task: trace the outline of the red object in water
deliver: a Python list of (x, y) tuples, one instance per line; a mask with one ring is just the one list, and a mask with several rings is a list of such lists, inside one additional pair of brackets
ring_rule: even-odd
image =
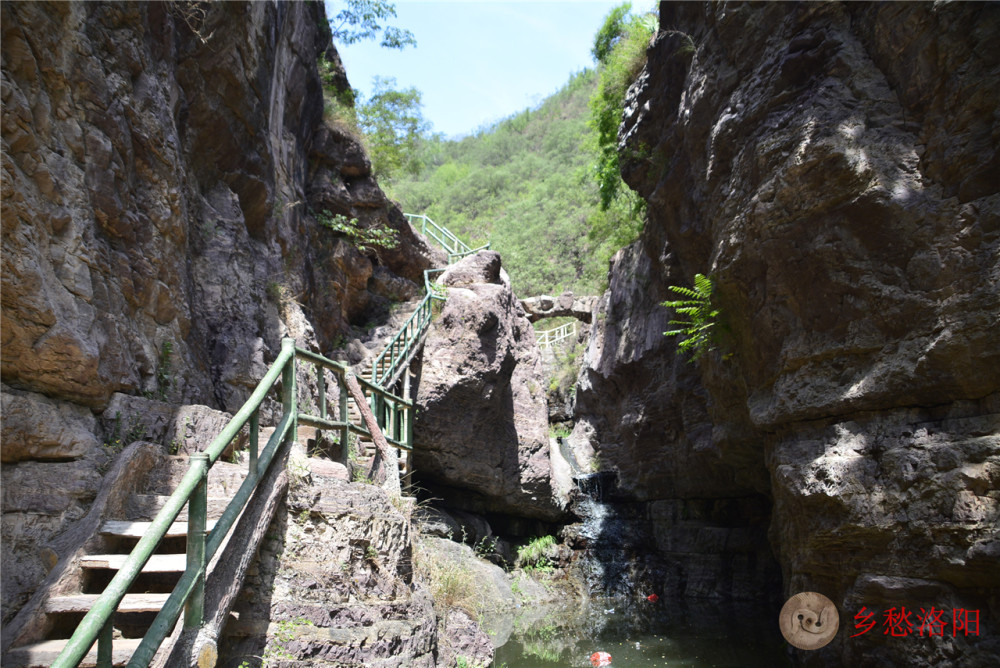
[(602, 651), (598, 651), (593, 653), (590, 657), (591, 664), (596, 667), (601, 666), (610, 666), (611, 664), (612, 658), (610, 654)]
[(654, 593), (648, 596), (647, 595), (647, 600), (651, 602), (656, 603), (659, 599), (658, 595)]

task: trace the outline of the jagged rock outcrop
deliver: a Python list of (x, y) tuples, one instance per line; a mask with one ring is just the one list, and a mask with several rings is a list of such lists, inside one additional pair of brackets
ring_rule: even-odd
[(431, 668), (437, 664), (439, 626), (428, 590), (413, 585), (412, 548), (409, 519), (393, 505), (384, 491), (372, 485), (345, 482), (330, 474), (329, 463), (293, 455), (292, 486), (286, 506), (280, 509), (236, 607), (237, 616), (224, 628), (224, 640), (220, 645), (220, 665), (236, 665), (253, 657), (265, 657), (269, 666), (413, 666)]
[[(986, 4), (777, 3), (764, 5), (661, 3), (659, 32), (648, 52), (648, 64), (631, 90), (621, 131), (624, 177), (647, 200), (649, 220), (639, 243), (617, 256), (579, 390), (577, 444), (625, 473), (618, 478), (633, 497), (647, 499), (659, 546), (669, 555), (699, 520), (716, 526), (687, 550), (726, 555), (734, 531), (756, 532), (769, 521), (771, 545), (782, 571), (780, 598), (805, 590), (822, 591), (839, 607), (841, 631), (827, 648), (795, 654), (803, 665), (989, 665), (1000, 660), (995, 603), (1000, 584), (995, 567), (1000, 536), (1000, 410), (1000, 336), (1000, 170), (995, 112), (1000, 98), (1000, 62), (991, 40), (1000, 28), (1000, 9)], [(667, 285), (688, 285), (696, 272), (713, 276), (722, 329), (718, 349), (693, 366), (675, 356), (675, 342), (661, 335), (671, 314), (655, 304), (672, 297)], [(894, 606), (916, 613), (931, 608), (980, 611), (979, 633), (917, 642), (872, 632), (854, 638), (854, 616), (864, 606), (880, 615)], [(758, 564), (772, 558), (756, 538), (745, 556)], [(626, 412), (600, 405), (618, 394)], [(696, 498), (709, 513), (700, 517), (688, 507)], [(724, 513), (711, 499), (735, 504)]]
[(598, 296), (574, 296), (572, 292), (567, 291), (556, 297), (543, 295), (521, 299), (520, 303), (531, 323), (544, 318), (557, 317), (572, 317), (587, 323), (591, 323), (591, 317), (594, 306), (598, 300)]
[[(358, 140), (326, 122), (317, 58), (332, 62), (333, 79), (345, 85), (321, 3), (275, 2), (39, 3), (11, 2), (0, 5), (0, 94), (2, 98), (2, 277), (3, 487), (47, 480), (30, 472), (60, 471), (77, 500), (55, 511), (3, 505), (4, 576), (44, 570), (36, 553), (84, 509), (107, 462), (101, 442), (109, 437), (93, 419), (108, 409), (116, 393), (162, 398), (172, 405), (197, 404), (232, 413), (247, 397), (287, 335), (310, 349), (326, 352), (355, 325), (378, 321), (437, 258), (380, 191)], [(400, 248), (368, 255), (316, 221), (323, 210), (399, 232)], [(3, 587), (3, 620), (7, 622), (37, 578), (16, 576), (25, 587)]]
[(553, 500), (544, 377), (534, 333), (513, 293), (496, 251), (481, 251), (460, 261), (441, 276), (440, 282), (449, 293), (440, 315), (432, 322), (424, 348), (416, 399), (418, 408), (413, 463), (421, 486), (426, 487), (453, 507), (476, 512), (494, 512), (541, 519), (557, 519), (562, 511)]

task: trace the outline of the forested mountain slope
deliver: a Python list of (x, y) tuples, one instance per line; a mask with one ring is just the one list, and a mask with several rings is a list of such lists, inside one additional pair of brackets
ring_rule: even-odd
[(462, 140), (446, 140), (439, 135), (424, 142), (420, 150), (424, 167), (418, 176), (402, 175), (383, 187), (409, 212), (427, 214), (476, 246), (489, 242), (501, 253), (518, 295), (560, 292), (565, 289), (584, 294), (603, 290), (609, 256), (615, 249), (595, 248), (587, 237), (591, 219), (598, 211), (597, 188), (590, 174), (594, 160), (593, 132), (588, 126), (588, 101), (597, 86), (596, 71), (588, 70), (573, 75), (565, 86), (533, 109), (526, 110)]

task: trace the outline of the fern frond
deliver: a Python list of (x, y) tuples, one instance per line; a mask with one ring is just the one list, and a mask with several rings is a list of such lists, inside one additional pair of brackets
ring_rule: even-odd
[(662, 305), (673, 309), (678, 316), (683, 316), (687, 319), (680, 318), (669, 321), (670, 325), (678, 328), (665, 331), (664, 336), (681, 336), (685, 337), (678, 343), (678, 349), (682, 352), (692, 352), (690, 361), (694, 361), (712, 347), (712, 331), (720, 311), (712, 307), (711, 298), (713, 290), (713, 282), (711, 278), (701, 274), (695, 274), (693, 288), (678, 286), (669, 286), (670, 290), (686, 299), (663, 301)]

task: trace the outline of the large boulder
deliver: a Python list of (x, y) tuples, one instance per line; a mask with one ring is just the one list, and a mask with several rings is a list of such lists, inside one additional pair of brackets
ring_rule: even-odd
[(432, 323), (425, 343), (417, 398), (418, 412), (415, 432), (414, 467), (420, 484), (439, 491), (450, 505), (477, 512), (495, 512), (542, 519), (556, 519), (562, 512), (553, 499), (549, 457), (546, 382), (534, 333), (510, 287), (496, 251), (482, 251), (461, 261), (441, 279), (449, 294), (441, 313)]

